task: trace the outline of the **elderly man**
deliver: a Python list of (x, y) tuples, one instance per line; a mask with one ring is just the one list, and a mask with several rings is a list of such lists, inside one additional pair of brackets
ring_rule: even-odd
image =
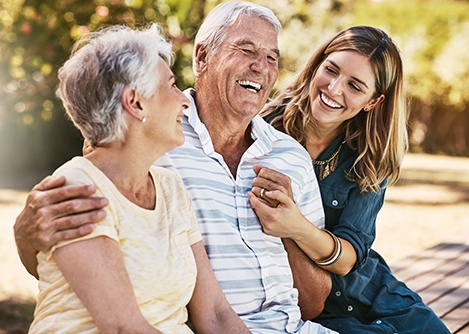
[[(290, 193), (305, 216), (319, 227), (323, 227), (324, 219), (319, 192), (308, 154), (295, 140), (273, 129), (257, 115), (265, 103), (277, 78), (279, 53), (277, 39), (281, 26), (274, 14), (266, 8), (247, 2), (228, 2), (217, 6), (207, 17), (197, 33), (193, 58), (193, 67), (197, 77), (196, 88), (185, 91), (192, 103), (183, 120), (186, 143), (159, 159), (155, 164), (174, 169), (181, 177), (192, 198), (207, 252), (218, 282), (233, 308), (253, 333), (332, 333), (314, 322), (301, 320), (298, 296), (299, 289), (303, 318), (311, 318), (320, 311), (329, 291), (330, 280), (327, 274), (316, 268), (291, 240), (284, 240), (264, 234), (258, 219), (249, 204), (248, 195), (258, 172), (266, 181), (270, 175), (257, 164), (278, 170), (289, 176), (283, 182), (283, 191)], [(105, 199), (90, 197), (95, 190), (91, 187), (63, 187), (64, 180), (48, 177), (35, 187), (28, 198), (26, 206), (15, 223), (15, 234), (22, 261), (32, 274), (37, 275), (35, 256), (37, 250), (47, 249), (57, 241), (76, 237), (90, 232), (93, 223), (102, 218)]]

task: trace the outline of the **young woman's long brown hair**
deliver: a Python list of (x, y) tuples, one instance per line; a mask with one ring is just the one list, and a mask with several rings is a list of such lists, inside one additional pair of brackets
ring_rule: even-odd
[(370, 112), (362, 111), (357, 115), (343, 124), (345, 138), (348, 146), (358, 151), (358, 156), (347, 176), (350, 180), (354, 181), (363, 192), (379, 192), (381, 183), (388, 178), (388, 185), (394, 184), (399, 177), (401, 161), (408, 148), (407, 123), (407, 112), (403, 86), (403, 75), (402, 62), (398, 48), (387, 34), (379, 29), (367, 26), (356, 26), (341, 31), (320, 47), (312, 56), (303, 69), (294, 79), (293, 83), (267, 105), (261, 115), (267, 118), (275, 128), (288, 134), (305, 146), (308, 131), (316, 127), (315, 121), (312, 116), (309, 95), (311, 82), (318, 68), (329, 54), (341, 51), (355, 51), (369, 58), (375, 74), (376, 84), (374, 98), (383, 93), (386, 99)]

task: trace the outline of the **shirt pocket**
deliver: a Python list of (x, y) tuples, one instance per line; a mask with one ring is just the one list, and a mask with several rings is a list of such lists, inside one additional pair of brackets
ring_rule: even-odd
[(324, 206), (328, 207), (335, 210), (341, 210), (347, 205), (348, 201), (348, 189), (344, 189), (339, 187), (331, 187), (324, 184), (321, 189), (322, 197)]

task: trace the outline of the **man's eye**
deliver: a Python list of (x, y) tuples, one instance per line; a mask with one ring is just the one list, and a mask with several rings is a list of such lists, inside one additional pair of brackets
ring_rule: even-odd
[(277, 57), (272, 56), (268, 56), (269, 61), (273, 63), (276, 63), (277, 61)]
[(243, 52), (247, 54), (253, 54), (256, 53), (252, 50), (248, 49), (241, 49), (242, 51)]

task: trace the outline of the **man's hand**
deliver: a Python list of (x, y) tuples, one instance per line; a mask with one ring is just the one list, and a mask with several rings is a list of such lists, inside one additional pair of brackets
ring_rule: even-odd
[(93, 224), (103, 219), (107, 215), (103, 209), (108, 203), (107, 199), (98, 197), (91, 197), (97, 189), (92, 185), (72, 185), (66, 186), (64, 177), (55, 178), (48, 176), (33, 188), (28, 197), (24, 209), (17, 218), (14, 227), (15, 238), (20, 257), (28, 272), (37, 277), (37, 261), (35, 256), (38, 251), (45, 251), (58, 242), (75, 238), (91, 233), (93, 229)]
[[(316, 265), (300, 248), (291, 238), (283, 238), (282, 241), (287, 252), (290, 265), (292, 270), (295, 288), (299, 291), (299, 304), (303, 320), (311, 320), (320, 314), (323, 310), (326, 299), (331, 291), (332, 285), (331, 277), (329, 273)], [(289, 177), (277, 171), (258, 165), (254, 165), (254, 170), (257, 176), (253, 181), (252, 193), (266, 204), (273, 208), (282, 209), (281, 206), (285, 206), (287, 199), (282, 202), (277, 199), (283, 198), (282, 194), (286, 195), (294, 201), (291, 185), (291, 181)], [(274, 197), (279, 198), (275, 199), (265, 193), (270, 191), (272, 195), (276, 191), (283, 193)], [(291, 220), (296, 218), (286, 219), (289, 224), (296, 223)], [(262, 196), (261, 195), (262, 189), (264, 189)]]
[(266, 189), (263, 191), (272, 191), (276, 190), (281, 192), (288, 196), (294, 201), (291, 185), (291, 179), (286, 175), (266, 167), (256, 164), (252, 167), (257, 176), (253, 181), (252, 186), (252, 191), (255, 195), (263, 200), (272, 207), (277, 207), (280, 202), (275, 200), (271, 198), (266, 198), (263, 196), (261, 194), (262, 189)]

